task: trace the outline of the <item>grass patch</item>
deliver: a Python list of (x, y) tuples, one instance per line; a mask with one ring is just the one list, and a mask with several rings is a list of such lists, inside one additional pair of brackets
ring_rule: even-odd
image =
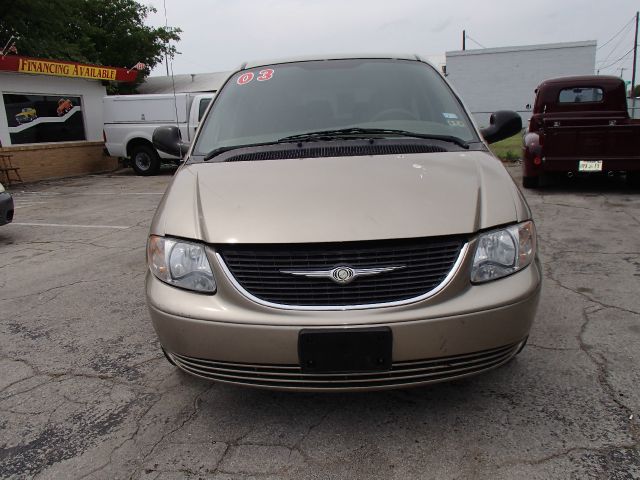
[(522, 154), (521, 150), (522, 148), (522, 133), (515, 134), (516, 135), (490, 145), (491, 149), (496, 156), (502, 160), (509, 161), (514, 161), (520, 159)]

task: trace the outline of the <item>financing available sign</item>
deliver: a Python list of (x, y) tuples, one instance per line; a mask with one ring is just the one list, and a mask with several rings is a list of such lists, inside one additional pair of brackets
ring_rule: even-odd
[(137, 68), (141, 63), (131, 68), (126, 68), (86, 64), (60, 60), (52, 60), (10, 55), (0, 56), (0, 71), (18, 72), (18, 73), (89, 79), (93, 80), (127, 82), (133, 82), (137, 79), (138, 71), (142, 68)]
[(117, 74), (116, 68), (105, 67), (76, 64), (26, 58), (19, 58), (18, 72), (25, 73), (40, 74), (69, 77), (73, 77), (100, 80), (108, 80), (115, 81)]

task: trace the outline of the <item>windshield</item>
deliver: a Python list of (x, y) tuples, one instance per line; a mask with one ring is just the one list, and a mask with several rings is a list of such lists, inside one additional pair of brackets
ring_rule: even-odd
[(393, 129), (423, 134), (455, 137), (465, 142), (478, 140), (469, 119), (459, 102), (439, 74), (431, 67), (421, 62), (406, 60), (359, 59), (352, 60), (312, 61), (259, 67), (238, 72), (226, 84), (219, 93), (201, 131), (194, 149), (195, 155), (204, 155), (215, 149), (256, 143), (275, 142), (285, 137), (317, 131), (335, 130), (355, 127), (369, 129)]

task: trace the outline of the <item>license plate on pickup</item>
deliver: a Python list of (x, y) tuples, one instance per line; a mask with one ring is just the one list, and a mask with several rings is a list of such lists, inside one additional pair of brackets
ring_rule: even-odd
[(578, 171), (583, 172), (601, 172), (603, 168), (603, 163), (600, 159), (599, 161), (579, 161)]

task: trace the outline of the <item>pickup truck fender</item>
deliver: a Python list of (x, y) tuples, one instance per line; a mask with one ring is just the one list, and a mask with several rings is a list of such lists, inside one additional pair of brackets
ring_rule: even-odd
[[(111, 143), (107, 141), (107, 148), (113, 156), (130, 158), (130, 153), (133, 145), (142, 143), (154, 149), (158, 154), (160, 158), (164, 159), (179, 160), (177, 158), (158, 151), (153, 147), (152, 140), (153, 129), (149, 128), (129, 130), (131, 126), (123, 124), (124, 125), (111, 126), (112, 133), (116, 133), (113, 130), (122, 128), (127, 130), (126, 134), (122, 137), (122, 141)], [(117, 138), (117, 134), (113, 135)]]

